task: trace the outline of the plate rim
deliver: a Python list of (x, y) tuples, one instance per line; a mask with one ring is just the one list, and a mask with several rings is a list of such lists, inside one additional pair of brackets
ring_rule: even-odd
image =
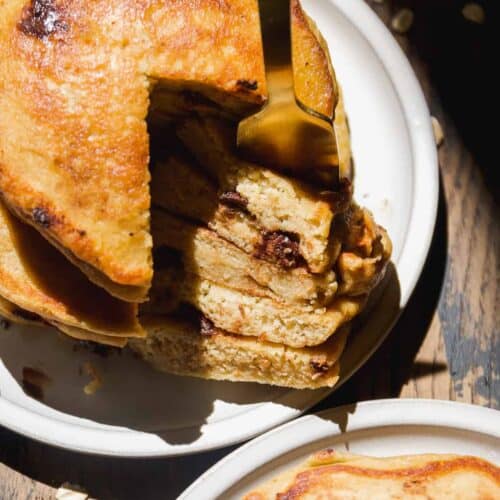
[[(411, 251), (411, 266), (406, 264), (406, 286), (400, 298), (400, 310), (384, 333), (360, 361), (343, 379), (343, 384), (371, 357), (388, 335), (406, 304), (420, 276), (429, 251), (437, 215), (439, 180), (437, 152), (433, 135), (428, 107), (419, 82), (406, 56), (390, 32), (368, 5), (361, 0), (345, 2), (341, 0), (328, 0), (354, 25), (378, 55), (399, 99), (408, 129), (414, 165), (413, 178), (413, 199), (407, 233), (401, 253), (402, 258), (409, 253), (405, 249), (414, 239), (420, 243)], [(283, 408), (273, 418), (245, 433), (237, 432), (217, 438), (217, 431), (211, 439), (204, 439), (203, 443), (192, 443), (184, 445), (171, 445), (152, 434), (125, 428), (103, 429), (84, 427), (75, 422), (70, 423), (39, 414), (10, 402), (0, 396), (0, 424), (12, 430), (35, 440), (72, 451), (110, 456), (133, 457), (164, 457), (197, 453), (235, 444), (251, 438), (298, 416), (312, 407), (331, 393), (332, 389), (319, 390), (300, 408)], [(218, 423), (207, 423), (204, 430), (206, 435)], [(49, 431), (55, 424), (60, 430), (56, 435)], [(84, 433), (75, 441), (75, 432)], [(262, 403), (259, 408), (268, 407), (268, 403)], [(122, 444), (124, 440), (128, 441), (126, 448)], [(56, 436), (66, 435), (65, 439)]]
[[(408, 398), (389, 398), (349, 404), (324, 410), (314, 414), (306, 415), (270, 430), (241, 446), (217, 462), (180, 494), (177, 500), (195, 500), (201, 484), (205, 495), (215, 493), (214, 499), (226, 492), (245, 477), (267, 463), (280, 457), (287, 453), (314, 441), (353, 432), (381, 427), (415, 425), (433, 427), (444, 427), (452, 429), (469, 431), (490, 436), (500, 441), (500, 429), (497, 425), (500, 411), (490, 408), (472, 404), (449, 400)], [(307, 426), (318, 418), (328, 420), (325, 426), (308, 435)], [(269, 442), (281, 434), (292, 435), (296, 438), (289, 440), (281, 439), (281, 446), (270, 446)], [(343, 429), (335, 422), (335, 417), (349, 412), (349, 417)], [(244, 461), (243, 458), (255, 448), (259, 449), (252, 455), (255, 459)], [(232, 467), (232, 471), (226, 470), (235, 460), (241, 458), (237, 467)], [(439, 424), (436, 417), (439, 411)], [(351, 413), (353, 405), (356, 411)], [(267, 442), (267, 446), (261, 446)]]

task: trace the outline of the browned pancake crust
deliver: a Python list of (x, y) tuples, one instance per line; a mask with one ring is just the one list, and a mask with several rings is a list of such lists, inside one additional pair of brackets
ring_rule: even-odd
[(292, 30), (293, 44), (293, 55), (295, 92), (302, 103), (329, 118), (333, 117), (339, 96), (339, 92), (327, 44), (315, 24), (304, 12), (298, 0), (292, 0), (292, 14), (296, 29)]
[(144, 332), (137, 321), (137, 305), (118, 300), (92, 283), (37, 232), (12, 216), (0, 201), (0, 298), (5, 300), (6, 308), (14, 321), (27, 320), (31, 322), (40, 318), (48, 322), (117, 337), (144, 336)]
[[(304, 498), (314, 498), (318, 495), (329, 495), (328, 498), (343, 498), (343, 494), (355, 499), (364, 498), (372, 492), (380, 493), (382, 484), (386, 483), (385, 498), (428, 498), (432, 499), (461, 498), (494, 499), (500, 492), (500, 469), (487, 461), (471, 456), (435, 455), (419, 455), (378, 459), (369, 457), (336, 457), (334, 450), (326, 450), (312, 456), (306, 464), (294, 471), (287, 472), (247, 495), (244, 500), (265, 500), (273, 498), (284, 500), (296, 500)], [(446, 488), (436, 482), (445, 480)], [(279, 488), (285, 483), (285, 488)]]
[[(145, 120), (153, 87), (196, 92), (236, 115), (247, 114), (265, 101), (266, 89), (256, 0), (174, 0), (167, 2), (156, 0), (6, 0), (0, 4), (0, 193), (15, 212), (73, 257), (75, 263), (87, 263), (118, 284), (142, 288), (141, 295), (145, 297), (152, 277), (151, 240), (149, 233), (149, 143)], [(294, 27), (305, 44), (294, 50), (297, 58), (299, 97), (319, 111), (329, 114), (334, 100), (332, 79), (325, 61), (326, 53), (315, 45), (309, 26), (297, 6), (294, 10)], [(304, 52), (313, 54), (310, 62), (318, 66), (313, 75), (323, 88), (310, 93), (301, 66), (307, 63)], [(120, 296), (121, 290), (109, 290)], [(100, 280), (91, 272), (90, 279)], [(123, 292), (123, 299), (133, 300)]]

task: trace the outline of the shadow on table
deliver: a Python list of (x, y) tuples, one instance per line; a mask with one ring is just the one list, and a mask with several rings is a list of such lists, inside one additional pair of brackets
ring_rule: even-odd
[(35, 480), (57, 488), (66, 482), (82, 486), (92, 498), (103, 500), (122, 500), (129, 499), (154, 500), (159, 499), (174, 500), (192, 481), (224, 456), (232, 451), (234, 447), (194, 455), (160, 459), (129, 459), (95, 456), (77, 453), (52, 447), (15, 434), (0, 427), (0, 462)]
[[(407, 0), (405, 4), (410, 4), (415, 9), (415, 21), (413, 27), (407, 34), (411, 47), (425, 63), (426, 69), (434, 91), (438, 94), (440, 103), (446, 114), (452, 119), (458, 133), (466, 148), (472, 155), (484, 178), (486, 186), (498, 203), (500, 184), (498, 180), (496, 127), (489, 126), (488, 113), (498, 93), (496, 79), (492, 78), (492, 62), (497, 56), (496, 35), (500, 26), (500, 18), (498, 14), (498, 2), (490, 1), (478, 2), (484, 6), (486, 16), (484, 24), (479, 24), (466, 20), (461, 12), (465, 2), (461, 0)], [(451, 136), (455, 131), (445, 130), (446, 139), (453, 140)]]
[(331, 407), (363, 400), (396, 397), (400, 394), (402, 387), (412, 378), (422, 377), (432, 373), (438, 373), (447, 369), (444, 363), (413, 363), (428, 331), (439, 302), (447, 265), (447, 209), (441, 182), (437, 219), (430, 250), (423, 271), (414, 291), (404, 311), (384, 343), (372, 358), (342, 387), (315, 407), (312, 411), (319, 411)]

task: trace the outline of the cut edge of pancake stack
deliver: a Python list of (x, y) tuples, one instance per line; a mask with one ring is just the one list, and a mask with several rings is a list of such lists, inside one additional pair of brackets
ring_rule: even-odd
[[(0, 28), (13, 36), (0, 36), (0, 53), (19, 53), (15, 61), (0, 57), (0, 146), (0, 314), (15, 322), (52, 325), (71, 337), (122, 348), (127, 344), (156, 368), (173, 373), (221, 380), (248, 381), (300, 388), (332, 387), (339, 378), (339, 359), (345, 345), (351, 320), (361, 311), (372, 288), (380, 281), (391, 252), (391, 243), (385, 231), (374, 223), (372, 215), (352, 202), (352, 189), (348, 181), (336, 187), (315, 186), (241, 159), (235, 151), (235, 120), (265, 101), (265, 84), (256, 1), (239, 0), (226, 12), (218, 11), (210, 1), (200, 8), (214, 21), (195, 31), (207, 61), (227, 61), (219, 74), (205, 74), (211, 64), (172, 72), (171, 68), (190, 64), (189, 56), (178, 50), (178, 36), (158, 26), (180, 26), (171, 19), (179, 14), (164, 6), (142, 18), (141, 23), (131, 24), (130, 35), (144, 41), (142, 30), (163, 49), (146, 55), (123, 42), (118, 50), (129, 50), (111, 81), (123, 87), (125, 105), (132, 106), (128, 112), (115, 111), (106, 86), (99, 91), (85, 79), (71, 98), (72, 113), (80, 104), (84, 113), (75, 117), (57, 99), (72, 93), (71, 83), (54, 83), (66, 71), (86, 69), (86, 76), (96, 70), (82, 54), (80, 65), (65, 59), (64, 44), (79, 44), (80, 30), (97, 15), (104, 43), (111, 41), (115, 28), (99, 17), (98, 1), (69, 18), (51, 1), (47, 12), (57, 21), (50, 30), (16, 0), (10, 0), (0, 7), (6, 12)], [(333, 118), (341, 151), (340, 162), (350, 163), (349, 133), (342, 100), (326, 46), (316, 28), (294, 0), (292, 17), (296, 90), (301, 102)], [(146, 89), (151, 95), (150, 120), (155, 124), (153, 136), (173, 130), (175, 136), (151, 163), (151, 231), (154, 243), (154, 275), (150, 267), (151, 238), (147, 221), (148, 137), (145, 127)], [(24, 98), (44, 96), (44, 106), (27, 111), (21, 95), (33, 79), (28, 67), (37, 56), (65, 66), (57, 74), (36, 75), (36, 84)], [(227, 45), (234, 44), (222, 58), (220, 47), (207, 45), (205, 29), (222, 31), (220, 25), (230, 26)], [(129, 61), (139, 60), (138, 89), (122, 77), (135, 72)], [(17, 105), (25, 115), (17, 113), (18, 124), (10, 134), (6, 126)], [(41, 126), (50, 131), (46, 150), (39, 154)], [(195, 24), (200, 17), (186, 2), (184, 16)], [(59, 105), (56, 129), (47, 119), (53, 105)], [(74, 143), (78, 135), (78, 145), (66, 158), (60, 149)], [(13, 167), (15, 158), (27, 165), (24, 173)], [(20, 131), (32, 137), (30, 146), (23, 146)], [(82, 141), (85, 120), (94, 131)], [(130, 11), (123, 11), (123, 25), (128, 27)], [(117, 163), (125, 158), (131, 165), (129, 171)], [(89, 89), (96, 93), (92, 100), (84, 93)], [(97, 131), (92, 116), (102, 120)], [(84, 50), (98, 50), (87, 41)], [(62, 185), (70, 187), (57, 198)], [(128, 207), (124, 189), (133, 203)], [(95, 162), (82, 169), (83, 161)], [(152, 275), (153, 285), (145, 302)], [(114, 130), (127, 130), (118, 137)]]
[(167, 158), (157, 161), (153, 167), (152, 200), (152, 232), (155, 245), (155, 273), (150, 302), (141, 306), (142, 321), (148, 331), (147, 341), (132, 340), (129, 345), (159, 370), (208, 378), (260, 382), (299, 388), (331, 387), (338, 381), (340, 356), (344, 348), (351, 321), (362, 309), (370, 292), (382, 277), (391, 252), (391, 244), (384, 230), (375, 224), (370, 213), (352, 202), (350, 185), (344, 185), (340, 191), (327, 193), (297, 180), (243, 160), (237, 156), (234, 144), (236, 127), (220, 120), (199, 117), (186, 119), (175, 129), (183, 146), (170, 149)]

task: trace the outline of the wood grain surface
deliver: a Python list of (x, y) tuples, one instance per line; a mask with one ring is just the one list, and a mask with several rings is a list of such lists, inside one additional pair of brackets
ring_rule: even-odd
[[(498, 289), (500, 239), (495, 149), (499, 140), (491, 135), (498, 128), (484, 126), (495, 94), (490, 76), (495, 26), (489, 12), (493, 2), (484, 2), (486, 21), (482, 25), (465, 20), (461, 12), (464, 2), (452, 0), (421, 0), (369, 2), (381, 18), (388, 24), (401, 7), (410, 7), (415, 13), (413, 26), (405, 35), (394, 35), (407, 54), (421, 82), (433, 115), (437, 117), (444, 131), (445, 140), (439, 152), (441, 181), (438, 219), (430, 253), (414, 294), (389, 338), (370, 361), (343, 387), (313, 410), (369, 399), (391, 397), (412, 397), (457, 400), (496, 408), (500, 408), (500, 348), (498, 311), (500, 304)], [(148, 460), (117, 459), (87, 456), (52, 448), (35, 442), (0, 428), (0, 459), (7, 467), (0, 465), (0, 499), (55, 499), (55, 490), (33, 480), (57, 487), (65, 481), (80, 485), (93, 497), (101, 499), (173, 499), (206, 469), (234, 448), (229, 448), (190, 457)]]

